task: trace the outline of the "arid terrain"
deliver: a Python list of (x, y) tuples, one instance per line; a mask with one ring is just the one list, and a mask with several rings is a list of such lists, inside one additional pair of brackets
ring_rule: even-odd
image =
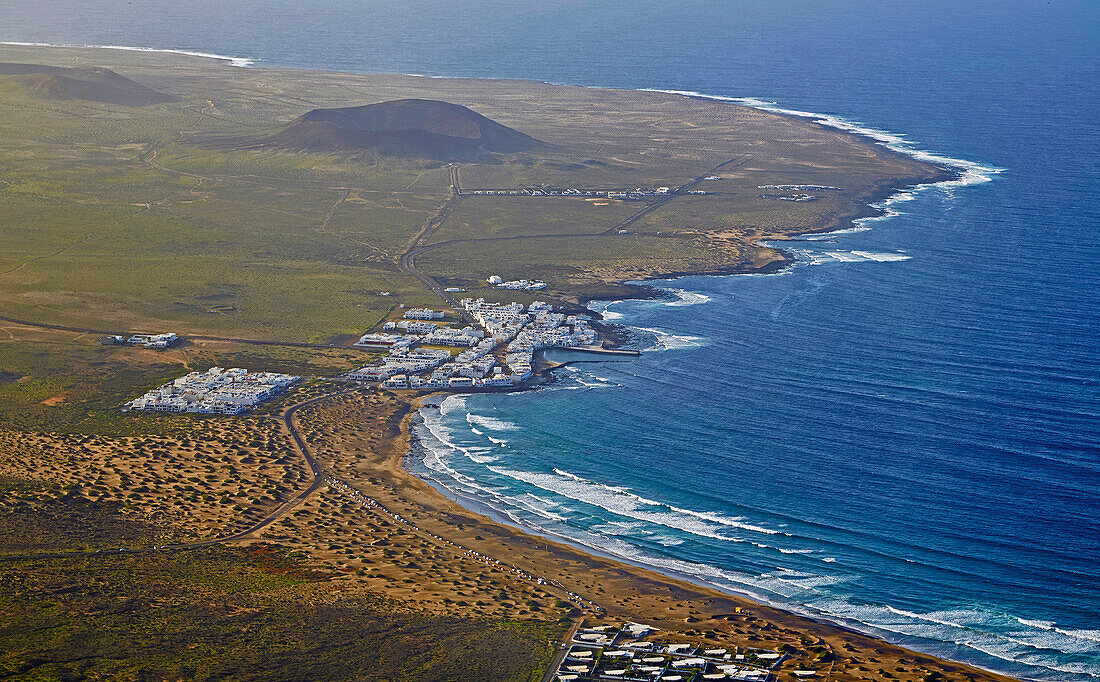
[[(122, 91), (161, 94), (164, 101), (101, 101), (8, 68), (0, 86), (0, 409), (0, 676), (15, 679), (310, 679), (541, 680), (551, 670), (559, 645), (577, 625), (637, 621), (661, 628), (655, 637), (738, 649), (782, 648), (789, 656), (774, 672), (785, 681), (793, 670), (816, 670), (818, 679), (994, 680), (997, 676), (561, 545), (492, 522), (448, 500), (402, 467), (419, 399), (343, 383), (336, 378), (373, 357), (346, 344), (404, 306), (441, 306), (438, 286), (460, 286), (492, 299), (531, 297), (488, 288), (485, 276), (538, 277), (549, 284), (539, 296), (564, 305), (639, 292), (625, 280), (675, 273), (719, 273), (777, 266), (784, 257), (758, 240), (843, 225), (893, 188), (940, 177), (944, 172), (809, 122), (678, 95), (564, 87), (522, 82), (453, 80), (231, 68), (222, 62), (176, 55), (0, 46), (0, 61), (108, 69), (135, 83)], [(309, 112), (412, 98), (453, 102), (545, 144), (478, 149), (476, 162), (371, 154), (217, 143), (275, 135)], [(236, 417), (122, 413), (121, 404), (175, 376), (214, 365), (296, 373), (307, 381), (254, 414)], [(472, 194), (479, 188), (670, 188), (668, 196), (639, 199)], [(185, 343), (162, 351), (100, 345), (100, 332), (178, 331)], [(772, 183), (832, 186), (813, 201), (776, 200), (759, 188)]]

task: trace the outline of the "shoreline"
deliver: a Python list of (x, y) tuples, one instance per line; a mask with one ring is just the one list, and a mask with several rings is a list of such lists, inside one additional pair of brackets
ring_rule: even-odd
[[(816, 617), (797, 613), (788, 605), (775, 606), (754, 596), (743, 596), (706, 583), (700, 584), (689, 576), (678, 576), (654, 567), (635, 563), (613, 555), (601, 557), (601, 553), (583, 545), (575, 546), (567, 539), (551, 536), (556, 545), (563, 542), (575, 550), (618, 564), (622, 564), (678, 582), (688, 582), (707, 592), (717, 592), (723, 596), (759, 602), (758, 606), (782, 611), (792, 617), (810, 621), (823, 627), (852, 633), (861, 637), (868, 637), (887, 643), (891, 642), (878, 635), (871, 635), (830, 620), (821, 621)], [(854, 217), (838, 217), (836, 223), (850, 223), (858, 227), (861, 220), (878, 220), (890, 217), (888, 206), (901, 200), (896, 198), (930, 187), (963, 181), (964, 171), (960, 169), (953, 179), (942, 179), (915, 185), (893, 186), (897, 183), (887, 183), (871, 192), (873, 196), (884, 195), (881, 199), (861, 203), (867, 212), (866, 217), (857, 210)], [(732, 267), (726, 272), (687, 272), (648, 277), (640, 282), (662, 280), (690, 276), (725, 276), (737, 274), (774, 274), (782, 272), (798, 262), (785, 251), (777, 249), (784, 259), (772, 261), (759, 268)], [(400, 439), (405, 438), (408, 451), (398, 457), (397, 466), (404, 474), (423, 482), (441, 498), (449, 499), (446, 493), (429, 480), (420, 477), (405, 467), (405, 459), (410, 456), (415, 445), (412, 421), (417, 417), (423, 418), (419, 411), (425, 406), (421, 397), (411, 401), (410, 416), (402, 421), (402, 435), (395, 440), (394, 445), (401, 446)], [(157, 52), (230, 61), (230, 66), (244, 68), (249, 66), (255, 61), (182, 50), (147, 48), (130, 48), (118, 46), (84, 46), (94, 48), (124, 50), (138, 52)], [(525, 535), (539, 535), (531, 530), (499, 521), (477, 509), (470, 509), (459, 500), (450, 500), (479, 516), (487, 516), (489, 522), (510, 527)], [(832, 232), (841, 232), (851, 228), (838, 229), (834, 225), (818, 231), (804, 231), (797, 234), (828, 234)], [(653, 290), (655, 298), (662, 295), (662, 289), (651, 285), (641, 284), (637, 287)], [(43, 47), (79, 47), (75, 46), (57, 46), (45, 44), (5, 43), (16, 45)], [(794, 235), (768, 237), (780, 241), (797, 239)], [(778, 115), (793, 116), (798, 114), (782, 112), (772, 112)], [(449, 78), (441, 76), (418, 76), (424, 78)], [(621, 299), (592, 299), (597, 300), (626, 300), (632, 296)], [(592, 300), (580, 302), (585, 306)], [(645, 93), (645, 89), (632, 91)], [(234, 63), (236, 59), (246, 63)], [(732, 102), (741, 106), (751, 106)], [(525, 79), (506, 79), (520, 81)], [(859, 133), (850, 132), (853, 136)], [(959, 664), (969, 666), (974, 664)]]
[[(421, 475), (407, 465), (409, 461), (421, 463), (428, 448), (421, 443), (421, 439), (410, 427), (409, 442), (409, 452), (401, 459), (401, 466), (409, 474), (428, 484), (442, 496), (471, 512), (486, 517), (493, 523), (502, 525), (531, 536), (562, 544), (581, 552), (606, 560), (627, 565), (636, 569), (653, 572), (673, 580), (686, 582), (699, 588), (782, 611), (822, 626), (834, 628), (853, 634), (882, 640), (896, 646), (905, 648), (907, 644), (892, 641), (883, 635), (864, 631), (857, 626), (838, 621), (828, 616), (799, 610), (799, 604), (769, 600), (761, 595), (757, 595), (714, 584), (689, 573), (652, 565), (612, 553), (583, 543), (573, 538), (521, 523), (475, 497), (460, 494), (438, 483), (428, 475)], [(412, 411), (413, 419), (412, 426), (423, 426), (422, 410), (430, 405), (426, 404)], [(966, 662), (959, 662), (968, 665), (972, 665), (996, 676), (1008, 674)], [(939, 654), (920, 652), (933, 657)], [(426, 469), (426, 465), (417, 464)]]
[[(577, 540), (519, 522), (476, 497), (455, 492), (417, 469), (428, 467), (422, 462), (431, 449), (422, 442), (416, 428), (426, 428), (423, 410), (437, 408), (447, 397), (465, 394), (438, 393), (413, 398), (401, 423), (400, 447), (394, 447), (392, 473), (425, 486), (435, 501), (406, 498), (408, 502), (453, 505), (476, 518), (482, 532), (493, 529), (539, 541), (522, 549), (524, 556), (535, 568), (530, 569), (535, 573), (561, 559), (562, 551), (589, 557), (594, 564), (606, 566), (629, 584), (661, 584), (677, 586), (697, 595), (691, 599), (717, 606), (714, 601), (736, 606), (725, 610), (741, 613), (743, 608), (772, 622), (809, 629), (823, 639), (838, 637), (847, 642), (864, 641), (875, 647), (876, 654), (882, 655), (891, 650), (903, 658), (933, 660), (951, 670), (968, 669), (967, 677), (997, 680), (1023, 679), (969, 662), (947, 658), (943, 655), (911, 648), (920, 639), (914, 637), (890, 638), (887, 631), (871, 632), (824, 615), (799, 611), (798, 605), (772, 601), (763, 597), (712, 584), (696, 576), (626, 558), (587, 545)], [(667, 634), (674, 633), (665, 617), (656, 612), (644, 614), (622, 612), (625, 604), (605, 600), (580, 590), (581, 596), (586, 596), (607, 609), (605, 616), (660, 624)], [(696, 618), (685, 618), (681, 623), (696, 623)], [(536, 556), (544, 552), (549, 556)]]
[[(590, 546), (573, 538), (522, 523), (474, 496), (461, 494), (447, 487), (426, 472), (427, 466), (422, 463), (427, 449), (413, 429), (418, 426), (424, 428), (423, 404), (414, 408), (407, 429), (408, 450), (399, 463), (404, 472), (429, 485), (437, 494), (490, 521), (526, 534), (563, 544), (587, 554), (691, 584), (701, 589), (756, 603), (823, 626), (885, 642), (903, 648), (924, 642), (949, 648), (951, 643), (896, 633), (865, 623), (851, 624), (826, 614), (810, 613), (803, 605), (780, 601), (714, 584), (692, 574), (635, 560)], [(871, 134), (841, 129), (849, 135), (887, 148), (892, 153), (917, 159), (934, 166), (942, 172), (928, 181), (912, 184), (886, 182), (875, 188), (852, 214), (839, 216), (826, 227), (770, 236), (757, 244), (766, 247), (765, 241), (784, 242), (815, 241), (809, 238), (871, 230), (867, 224), (889, 219), (900, 213), (891, 206), (915, 199), (917, 194), (933, 189), (989, 183), (1001, 169), (983, 167), (964, 160), (939, 157), (932, 164), (918, 155), (931, 153), (916, 149), (896, 149)], [(600, 324), (612, 329), (629, 330), (629, 325), (603, 321), (602, 315), (590, 307), (593, 302), (610, 303), (623, 300), (654, 300), (669, 296), (667, 289), (647, 283), (689, 277), (720, 277), (738, 275), (780, 275), (801, 261), (784, 248), (772, 246), (783, 258), (756, 268), (737, 266), (710, 272), (674, 272), (615, 283), (637, 288), (639, 295), (614, 298), (580, 298), (578, 304), (600, 319)], [(571, 363), (550, 366), (543, 360), (536, 375), (544, 380), (518, 390), (525, 391), (549, 383), (553, 370)], [(817, 114), (782, 111), (731, 101), (738, 106), (748, 106), (795, 118), (825, 118)], [(1009, 674), (968, 661), (957, 661), (993, 675), (1005, 677)], [(733, 100), (696, 93), (669, 93), (706, 99)], [(425, 397), (437, 399), (436, 408), (450, 395), (465, 395), (445, 393)], [(985, 170), (991, 175), (967, 176), (973, 166)], [(426, 473), (420, 473), (407, 465), (414, 461)], [(616, 336), (629, 338), (629, 332), (617, 332)], [(620, 347), (623, 341), (615, 340), (612, 347)], [(922, 652), (940, 659), (942, 654)], [(832, 125), (815, 119), (814, 124)], [(938, 163), (942, 159), (951, 165)]]
[(889, 207), (911, 199), (918, 193), (934, 188), (944, 188), (986, 183), (1005, 169), (922, 149), (899, 134), (847, 119), (840, 115), (819, 113), (781, 107), (773, 102), (750, 96), (737, 97), (655, 87), (633, 88), (545, 81), (530, 78), (453, 76), (367, 71), (327, 70), (304, 66), (259, 65), (259, 58), (224, 55), (191, 49), (108, 45), (83, 45), (13, 41), (0, 41), (0, 46), (64, 49), (88, 49), (173, 55), (217, 61), (234, 68), (280, 70), (372, 76), (396, 76), (440, 80), (498, 81), (638, 93), (652, 93), (726, 103), (834, 129), (861, 142), (885, 149), (891, 154), (919, 161), (939, 171), (925, 181), (916, 183), (888, 180), (881, 182), (856, 200), (854, 209), (817, 228), (797, 228), (764, 236), (756, 245), (774, 250), (780, 257), (759, 266), (733, 265), (697, 272), (671, 271), (609, 284), (633, 288), (632, 295), (612, 299), (581, 295), (576, 298), (576, 305), (586, 310), (592, 301), (641, 300), (660, 297), (659, 289), (648, 286), (646, 282), (693, 276), (724, 276), (748, 274), (777, 274), (797, 264), (798, 258), (780, 246), (766, 246), (765, 242), (799, 241), (804, 236), (821, 236), (866, 228), (864, 223), (888, 219), (897, 213)]
[(186, 49), (168, 48), (158, 48), (134, 46), (104, 45), (81, 45), (38, 42), (0, 41), (0, 45), (5, 45), (21, 47), (57, 48), (78, 49), (105, 49), (144, 53), (172, 54), (211, 59), (228, 63), (232, 66), (242, 68), (250, 67), (258, 61), (254, 58), (230, 56)]
[(972, 172), (970, 178), (942, 179), (910, 186), (915, 188), (946, 183), (975, 184), (990, 181), (989, 175), (1004, 172), (1004, 168), (983, 164), (922, 149), (899, 134), (847, 119), (843, 115), (819, 113), (781, 107), (777, 103), (751, 96), (736, 96), (716, 95), (695, 91), (653, 87), (633, 88), (539, 80), (532, 78), (497, 76), (464, 76), (360, 70), (321, 69), (307, 66), (280, 66), (263, 63), (261, 58), (226, 55), (185, 48), (171, 48), (92, 44), (74, 44), (5, 40), (0, 40), (0, 46), (29, 47), (63, 49), (111, 50), (130, 52), (175, 55), (214, 60), (238, 68), (252, 68), (276, 71), (283, 70), (370, 76), (397, 76), (428, 79), (508, 82), (640, 93), (653, 93), (729, 103), (799, 120), (809, 119), (812, 123), (835, 129), (885, 148), (897, 154), (909, 157), (933, 166), (944, 166), (955, 169), (965, 176), (967, 171)]

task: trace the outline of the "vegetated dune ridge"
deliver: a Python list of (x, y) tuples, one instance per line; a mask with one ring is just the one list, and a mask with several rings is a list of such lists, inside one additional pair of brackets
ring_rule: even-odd
[(440, 161), (486, 161), (493, 155), (525, 151), (544, 144), (537, 139), (498, 123), (463, 106), (436, 100), (418, 99), (403, 99), (355, 107), (314, 109), (297, 118), (276, 134), (240, 144), (244, 147), (264, 147), (300, 151), (351, 154), (372, 151), (386, 156), (418, 158)]
[(33, 94), (56, 99), (80, 99), (127, 106), (146, 106), (154, 104), (176, 101), (176, 97), (162, 93), (124, 77), (109, 69), (100, 67), (72, 68), (19, 63), (0, 63), (0, 76), (16, 76)]

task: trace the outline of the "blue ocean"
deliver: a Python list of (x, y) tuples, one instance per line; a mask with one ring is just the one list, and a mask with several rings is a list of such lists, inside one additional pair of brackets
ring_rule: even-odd
[(845, 624), (920, 649), (1032, 680), (1100, 679), (1100, 196), (1100, 4), (1093, 2), (923, 2), (747, 0), (503, 2), (219, 0), (84, 3), (0, 0), (0, 40), (181, 49), (235, 56), (259, 66), (536, 79), (560, 83), (693, 92), (797, 112), (871, 135), (877, 142), (950, 164), (960, 171), (959, 181), (908, 191), (883, 206), (883, 215), (841, 232), (785, 242), (798, 264), (776, 275), (685, 278), (653, 283), (667, 292), (665, 299), (592, 304), (605, 318), (632, 327), (645, 354), (633, 361), (570, 364), (550, 386), (524, 394), (451, 397), (418, 428), (428, 450), (420, 472), (441, 488), (498, 518), (602, 552)]

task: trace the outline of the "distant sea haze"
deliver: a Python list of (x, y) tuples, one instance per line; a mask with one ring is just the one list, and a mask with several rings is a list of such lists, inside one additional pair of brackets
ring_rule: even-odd
[(661, 283), (668, 298), (594, 305), (606, 318), (635, 328), (646, 351), (637, 361), (571, 365), (554, 385), (528, 394), (451, 397), (418, 428), (427, 450), (419, 474), (512, 523), (653, 567), (850, 625), (912, 647), (1030, 679), (1080, 681), (1100, 678), (1100, 337), (1096, 201), (1100, 7), (1092, 2), (926, 3), (692, 2), (564, 2), (517, 7), (504, 1), (355, 3), (319, 0), (305, 8), (288, 0), (179, 3), (151, 0), (138, 12), (121, 0), (82, 4), (43, 0), (0, 4), (0, 40), (166, 48), (234, 56), (240, 65), (531, 79), (587, 85), (700, 93), (814, 115), (903, 151), (928, 154), (961, 170), (960, 181), (897, 196), (879, 219), (786, 245), (799, 264), (777, 275), (685, 278)]

